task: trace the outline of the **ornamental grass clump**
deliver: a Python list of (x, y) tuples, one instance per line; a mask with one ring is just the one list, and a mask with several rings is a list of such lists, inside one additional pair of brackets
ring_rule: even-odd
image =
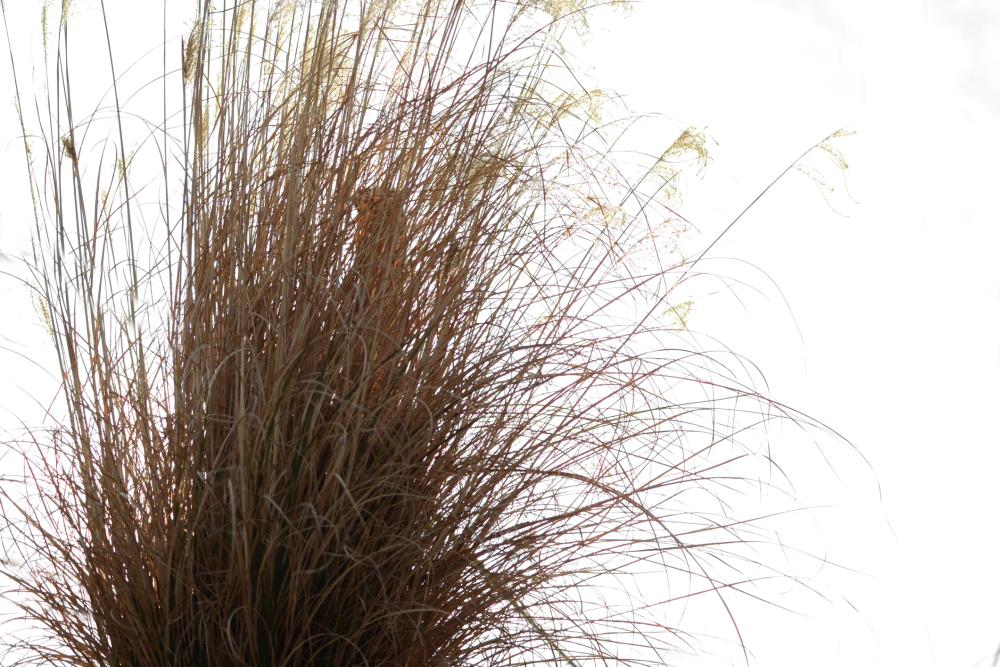
[[(698, 276), (657, 231), (680, 220), (656, 194), (669, 183), (621, 176), (605, 138), (616, 126), (587, 111), (596, 94), (570, 90), (552, 3), (456, 0), (276, 2), (200, 0), (194, 24), (162, 74), (183, 95), (182, 109), (146, 131), (141, 148), (155, 155), (151, 178), (127, 139), (135, 129), (115, 72), (109, 105), (82, 121), (73, 115), (66, 6), (58, 26), (47, 120), (26, 142), (36, 208), (34, 276), (58, 354), (63, 403), (58, 422), (24, 442), (25, 484), (3, 488), (10, 557), (4, 570), (37, 634), (15, 643), (19, 664), (134, 667), (363, 665), (662, 664), (687, 637), (658, 610), (689, 595), (715, 596), (724, 611), (744, 580), (754, 516), (714, 514), (755, 465), (769, 465), (748, 432), (774, 418), (805, 419), (764, 398), (724, 358), (694, 349), (673, 313), (680, 280)], [(652, 569), (665, 574), (650, 603), (612, 599), (625, 580)], [(85, 38), (110, 52), (111, 35)], [(162, 199), (153, 209), (139, 205), (152, 191)]]

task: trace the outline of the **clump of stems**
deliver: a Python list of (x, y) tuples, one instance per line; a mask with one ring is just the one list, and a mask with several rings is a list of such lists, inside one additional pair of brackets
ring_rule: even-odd
[[(763, 398), (736, 369), (686, 343), (668, 313), (679, 276), (697, 275), (677, 256), (637, 264), (629, 251), (668, 210), (637, 182), (617, 183), (601, 126), (557, 94), (560, 25), (537, 2), (472, 0), (263, 2), (200, 1), (195, 26), (164, 77), (184, 91), (183, 111), (148, 135), (160, 156), (160, 217), (148, 226), (125, 139), (129, 127), (115, 82), (109, 136), (95, 160), (89, 127), (72, 117), (67, 53), (58, 59), (39, 193), (35, 283), (50, 315), (66, 417), (28, 442), (26, 492), (3, 491), (14, 559), (4, 572), (27, 597), (22, 608), (46, 636), (21, 642), (23, 664), (126, 667), (366, 665), (663, 664), (684, 636), (651, 607), (600, 599), (600, 590), (651, 567), (720, 602), (737, 593), (753, 516), (699, 513), (696, 498), (720, 500), (758, 458), (746, 431), (773, 418), (802, 418)], [(664, 588), (654, 595), (662, 604), (686, 595)]]

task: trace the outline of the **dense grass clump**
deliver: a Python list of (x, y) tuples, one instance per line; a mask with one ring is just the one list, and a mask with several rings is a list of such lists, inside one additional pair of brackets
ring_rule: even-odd
[[(137, 202), (144, 190), (125, 147), (130, 124), (115, 84), (110, 114), (81, 123), (72, 116), (66, 15), (59, 24), (48, 120), (31, 162), (38, 214), (36, 280), (58, 352), (66, 416), (57, 427), (35, 433), (25, 479), (32, 493), (4, 492), (19, 565), (4, 571), (28, 597), (23, 609), (46, 636), (21, 644), (25, 664), (133, 667), (362, 665), (663, 664), (681, 632), (631, 597), (623, 603), (596, 594), (650, 567), (726, 603), (726, 591), (737, 593), (751, 517), (697, 512), (697, 498), (721, 500), (755, 457), (745, 430), (790, 413), (763, 398), (720, 360), (683, 344), (670, 306), (679, 276), (694, 277), (690, 264), (665, 252), (638, 262), (631, 251), (669, 212), (643, 184), (617, 178), (600, 123), (583, 92), (558, 91), (561, 64), (555, 3), (480, 0), (239, 2), (201, 0), (196, 23), (163, 78), (183, 90), (183, 111), (155, 127), (146, 145), (158, 149), (160, 207), (154, 224)], [(656, 603), (687, 594), (658, 590)]]

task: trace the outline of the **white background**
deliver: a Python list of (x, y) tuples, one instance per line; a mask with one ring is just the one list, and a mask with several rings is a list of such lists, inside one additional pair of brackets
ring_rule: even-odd
[[(834, 599), (827, 605), (808, 605), (811, 621), (770, 613), (744, 619), (759, 665), (987, 665), (1000, 639), (1000, 483), (1000, 436), (1000, 208), (995, 197), (1000, 176), (1000, 3), (948, 0), (793, 0), (673, 2), (646, 2), (596, 36), (589, 46), (596, 77), (627, 97), (635, 111), (660, 111), (684, 123), (705, 126), (718, 141), (714, 161), (684, 209), (710, 239), (801, 151), (841, 126), (859, 132), (840, 144), (848, 160), (847, 187), (830, 194), (830, 208), (813, 182), (794, 171), (721, 241), (712, 254), (746, 260), (771, 276), (790, 306), (761, 274), (744, 273), (766, 298), (739, 289), (746, 311), (733, 298), (697, 303), (690, 325), (720, 337), (763, 367), (774, 395), (818, 417), (848, 437), (872, 464), (877, 483), (858, 470), (817, 495), (837, 498), (843, 510), (820, 514), (831, 559), (870, 575), (850, 575), (828, 567), (816, 578), (841, 593), (858, 611)], [(813, 479), (794, 480), (805, 498), (814, 490)], [(734, 271), (736, 263), (717, 261), (711, 269)], [(829, 480), (818, 469), (816, 487)]]
[[(830, 454), (833, 469), (790, 459), (800, 502), (838, 505), (812, 512), (822, 534), (820, 555), (857, 573), (830, 564), (814, 571), (814, 583), (828, 601), (794, 587), (771, 593), (801, 615), (743, 605), (740, 622), (755, 665), (782, 667), (795, 665), (986, 666), (1000, 642), (1000, 428), (1000, 207), (996, 196), (1000, 175), (1000, 3), (978, 0), (646, 0), (625, 16), (604, 13), (580, 52), (592, 83), (624, 94), (632, 111), (664, 113), (681, 126), (703, 127), (717, 142), (703, 180), (691, 182), (680, 208), (702, 232), (685, 243), (697, 252), (803, 150), (841, 127), (859, 133), (838, 143), (850, 165), (844, 181), (834, 169), (826, 172), (831, 193), (794, 170), (718, 243), (704, 268), (749, 284), (702, 292), (695, 301), (690, 328), (712, 334), (760, 365), (774, 397), (809, 413), (842, 432), (871, 464), (870, 469), (845, 446)], [(50, 396), (52, 386), (31, 362), (48, 355), (47, 341), (25, 290), (5, 277), (0, 280), (0, 414), (4, 428), (40, 414), (32, 399)], [(24, 251), (28, 204), (6, 65), (0, 78), (0, 252), (15, 256)], [(123, 19), (113, 35), (117, 44), (141, 52), (159, 40), (160, 2), (115, 2), (108, 8)], [(9, 0), (16, 48), (38, 43), (38, 2)], [(741, 664), (735, 652), (691, 664)], [(671, 136), (649, 136), (649, 145), (664, 148)], [(714, 631), (731, 639), (731, 629), (722, 621)], [(97, 3), (80, 2), (78, 13), (93, 11)]]

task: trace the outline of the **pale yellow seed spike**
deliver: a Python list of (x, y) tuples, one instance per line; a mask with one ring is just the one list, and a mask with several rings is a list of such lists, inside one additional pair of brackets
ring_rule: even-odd
[(51, 0), (47, 0), (42, 6), (41, 15), (41, 25), (43, 49), (43, 53), (47, 59), (49, 47), (49, 9), (51, 4)]
[(689, 319), (692, 312), (694, 304), (692, 300), (688, 300), (670, 307), (665, 311), (670, 315), (674, 325), (679, 328), (686, 330), (688, 326)]
[[(841, 184), (848, 199), (857, 205), (857, 200), (851, 195), (848, 185), (847, 177), (848, 163), (843, 151), (833, 142), (837, 139), (854, 135), (855, 131), (840, 129), (827, 137), (815, 146), (834, 164), (840, 174)], [(830, 210), (842, 217), (850, 216), (836, 207), (830, 195), (837, 191), (837, 187), (831, 184), (822, 170), (812, 165), (799, 163), (795, 165), (795, 169), (807, 177), (816, 185)]]
[(197, 21), (192, 29), (184, 45), (182, 65), (182, 77), (185, 82), (190, 82), (193, 76), (199, 50), (202, 38), (203, 25), (201, 21)]
[(249, 3), (243, 3), (238, 7), (235, 22), (235, 32), (240, 33), (245, 23), (248, 13)]
[(606, 93), (601, 89), (596, 89), (587, 92), (587, 115), (590, 120), (595, 123), (600, 123), (602, 118), (602, 108), (606, 99)]
[(36, 297), (37, 301), (38, 310), (46, 330), (51, 337), (55, 338), (55, 332), (53, 323), (48, 306), (44, 298), (39, 295)]
[[(587, 16), (587, 10), (595, 4), (590, 0), (519, 0), (518, 5), (519, 10), (530, 9), (538, 10), (547, 14), (553, 19), (568, 18), (577, 33), (583, 35), (589, 31), (590, 26)], [(621, 10), (629, 10), (629, 0), (611, 0), (606, 6)]]
[(711, 157), (707, 145), (711, 139), (703, 132), (690, 127), (681, 132), (672, 143), (659, 157), (651, 170), (662, 179), (664, 186), (661, 192), (663, 197), (668, 200), (675, 200), (679, 198), (680, 186), (678, 179), (683, 170), (683, 162), (688, 156), (693, 156), (698, 169), (698, 174), (702, 173), (710, 161)]

